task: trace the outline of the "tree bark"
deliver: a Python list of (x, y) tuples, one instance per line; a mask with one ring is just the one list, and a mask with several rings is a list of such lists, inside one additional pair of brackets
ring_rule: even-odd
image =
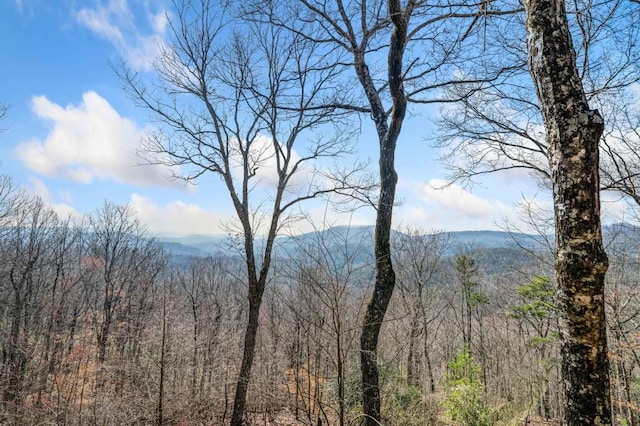
[(564, 425), (611, 425), (610, 389), (604, 303), (604, 278), (609, 264), (603, 247), (600, 216), (598, 144), (604, 129), (604, 122), (598, 110), (590, 110), (576, 64), (576, 56), (569, 31), (565, 7), (563, 0), (528, 0), (526, 4), (529, 59), (544, 119), (553, 189), (556, 233), (556, 272), (561, 322), (562, 352), (562, 375), (566, 398)]
[(379, 156), (380, 192), (377, 211), (374, 240), (374, 246), (376, 274), (374, 291), (366, 310), (361, 337), (361, 355), (362, 401), (364, 416), (364, 425), (369, 426), (379, 426), (381, 419), (381, 406), (377, 360), (377, 349), (380, 329), (395, 286), (396, 279), (392, 264), (390, 240), (393, 208), (398, 177), (395, 168), (395, 149), (405, 115), (407, 102), (403, 86), (403, 56), (407, 36), (408, 18), (411, 14), (412, 0), (404, 11), (399, 0), (389, 0), (388, 5), (389, 12), (394, 28), (390, 42), (388, 57), (388, 74), (389, 88), (393, 103), (390, 121), (387, 125), (387, 116), (381, 104), (380, 98), (374, 86), (363, 58), (361, 62), (356, 61), (356, 70), (370, 103), (379, 138)]
[(376, 275), (374, 291), (366, 311), (361, 338), (361, 353), (362, 395), (363, 410), (366, 417), (365, 425), (370, 426), (378, 425), (381, 418), (381, 407), (377, 361), (377, 349), (380, 329), (395, 286), (395, 275), (392, 265), (390, 246), (390, 234), (392, 219), (392, 209), (394, 201), (397, 178), (393, 165), (393, 149), (383, 149), (381, 151), (380, 165), (381, 185), (381, 192), (376, 223), (375, 239)]
[(249, 315), (245, 332), (242, 363), (238, 377), (231, 420), (231, 426), (240, 426), (245, 424), (245, 414), (248, 388), (255, 352), (256, 340), (259, 322), (259, 316), (262, 299), (262, 295), (264, 291), (264, 284), (259, 280), (249, 284)]

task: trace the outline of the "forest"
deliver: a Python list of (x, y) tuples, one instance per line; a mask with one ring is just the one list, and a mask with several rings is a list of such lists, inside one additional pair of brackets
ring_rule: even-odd
[[(637, 212), (640, 162), (640, 4), (635, 0), (582, 1), (504, 0), (457, 3), (445, 0), (288, 0), (233, 2), (210, 0), (175, 0), (166, 16), (169, 35), (161, 42), (151, 70), (143, 72), (123, 60), (112, 67), (131, 103), (147, 112), (152, 129), (145, 133), (138, 166), (163, 165), (188, 186), (211, 176), (225, 190), (235, 215), (220, 249), (199, 254), (149, 234), (130, 206), (109, 202), (89, 214), (62, 217), (7, 176), (0, 177), (0, 422), (4, 424), (263, 425), (638, 425), (639, 371), (637, 222), (632, 216), (615, 225), (602, 226), (601, 192), (613, 193), (633, 212)], [(409, 136), (403, 125), (427, 113), (434, 127), (420, 137), (430, 144), (450, 173), (449, 182), (471, 185), (489, 173), (527, 173), (553, 201), (549, 211), (527, 198), (520, 203), (522, 224), (504, 223), (503, 244), (491, 244), (487, 232), (473, 243), (445, 230), (392, 228), (400, 170), (395, 165), (396, 148)], [(361, 208), (376, 212), (371, 227), (332, 227), (330, 211), (346, 213)], [(296, 235), (296, 224), (311, 220), (307, 208), (313, 202), (327, 203), (326, 223), (314, 224), (315, 232)], [(376, 158), (369, 163), (358, 153), (363, 144), (375, 148)], [(0, 104), (0, 119), (12, 112)]]
[[(229, 421), (247, 315), (246, 285), (242, 250), (231, 240), (219, 243), (226, 250), (193, 256), (177, 254), (174, 245), (149, 237), (129, 207), (108, 203), (79, 222), (60, 219), (38, 199), (30, 198), (4, 178), (0, 217), (13, 223), (2, 227), (1, 359), (2, 419), (3, 424), (164, 424), (169, 425), (224, 424)], [(392, 244), (398, 285), (382, 328), (379, 346), (383, 420), (392, 425), (456, 424), (477, 425), (508, 424), (553, 424), (561, 417), (564, 403), (560, 379), (558, 314), (553, 277), (553, 241), (549, 235), (506, 234), (503, 243), (486, 246), (455, 238), (456, 233), (438, 232), (425, 233), (410, 229), (393, 233)], [(255, 366), (249, 388), (247, 411), (251, 424), (356, 424), (362, 415), (359, 396), (358, 337), (374, 271), (371, 227), (340, 227), (279, 240), (261, 312)], [(638, 235), (640, 230), (626, 225), (606, 227), (607, 251), (610, 257), (606, 296), (613, 409), (616, 419), (624, 424), (637, 424), (640, 368)]]

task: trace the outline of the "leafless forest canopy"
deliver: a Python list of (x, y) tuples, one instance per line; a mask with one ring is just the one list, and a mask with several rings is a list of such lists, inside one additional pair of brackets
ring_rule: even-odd
[[(461, 2), (409, 0), (187, 1), (173, 1), (167, 35), (151, 72), (139, 72), (125, 63), (113, 65), (126, 94), (153, 119), (155, 130), (146, 134), (140, 155), (143, 162), (170, 167), (176, 178), (195, 183), (203, 174), (217, 177), (235, 214), (227, 238), (204, 250), (151, 237), (130, 206), (108, 202), (84, 217), (62, 218), (42, 201), (0, 175), (0, 424), (77, 425), (429, 425), (639, 425), (640, 371), (639, 228), (626, 223), (601, 227), (600, 192), (616, 193), (632, 213), (638, 211), (640, 166), (640, 16), (637, 0)], [(425, 105), (442, 108), (422, 137), (430, 141), (456, 184), (472, 183), (487, 173), (526, 171), (553, 199), (553, 211), (545, 212), (531, 199), (519, 205), (527, 235), (508, 222), (503, 233), (463, 234), (424, 229), (391, 229), (398, 179), (394, 150), (404, 141), (403, 124), (424, 112)], [(330, 228), (292, 238), (286, 233), (305, 217), (307, 203), (320, 199), (342, 212), (357, 208), (375, 209), (374, 226)], [(359, 161), (358, 144), (377, 154), (373, 165)], [(11, 123), (11, 109), (0, 103), (0, 124)]]
[[(145, 233), (129, 207), (109, 204), (79, 222), (60, 219), (39, 200), (28, 198), (6, 178), (2, 186), (1, 291), (1, 359), (2, 423), (19, 424), (155, 424), (221, 424), (229, 420), (231, 400), (242, 351), (243, 327), (247, 317), (246, 289), (241, 250), (203, 256), (176, 255)], [(512, 243), (503, 248), (460, 244), (453, 234), (406, 230), (394, 233), (393, 243), (398, 285), (381, 333), (380, 349), (382, 409), (386, 424), (490, 424), (559, 418), (564, 405), (559, 380), (557, 312), (550, 252), (540, 235), (531, 240), (516, 234)], [(281, 240), (261, 311), (255, 369), (249, 386), (248, 419), (259, 424), (337, 424), (340, 413), (350, 425), (362, 414), (359, 407), (358, 335), (373, 273), (371, 230), (339, 228)], [(623, 226), (608, 228), (610, 263), (607, 302), (614, 409), (618, 418), (635, 419), (638, 369), (638, 230)]]

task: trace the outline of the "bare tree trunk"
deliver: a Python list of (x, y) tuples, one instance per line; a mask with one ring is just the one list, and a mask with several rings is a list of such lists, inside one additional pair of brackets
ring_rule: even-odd
[(389, 88), (394, 105), (390, 124), (386, 125), (386, 118), (377, 92), (372, 92), (373, 84), (364, 60), (356, 62), (357, 73), (371, 104), (379, 137), (379, 156), (380, 194), (377, 209), (374, 243), (376, 277), (374, 291), (366, 310), (361, 337), (362, 404), (365, 417), (364, 424), (368, 426), (376, 426), (380, 424), (381, 416), (381, 407), (377, 358), (378, 339), (381, 326), (395, 286), (396, 279), (392, 264), (390, 239), (391, 233), (392, 215), (398, 177), (395, 168), (395, 149), (405, 115), (407, 104), (403, 86), (403, 58), (410, 12), (403, 10), (399, 0), (389, 0), (388, 5), (389, 12), (394, 28), (390, 43), (388, 58), (388, 72)]
[(165, 381), (166, 359), (167, 324), (166, 301), (166, 288), (163, 289), (162, 322), (160, 362), (159, 365), (160, 369), (159, 374), (159, 385), (157, 407), (156, 406), (157, 416), (157, 425), (162, 426), (164, 422), (164, 391)]
[(435, 381), (431, 359), (431, 355), (429, 354), (430, 348), (428, 340), (428, 332), (427, 327), (429, 326), (425, 323), (423, 326), (424, 330), (424, 339), (423, 339), (425, 362), (426, 362), (427, 376), (429, 380), (429, 388), (431, 394), (435, 393)]
[(407, 373), (407, 383), (414, 386), (418, 384), (418, 379), (414, 368), (415, 362), (414, 357), (415, 347), (415, 343), (420, 334), (419, 322), (417, 316), (417, 311), (412, 314), (411, 326), (409, 336), (409, 345), (408, 350), (406, 367)]
[(7, 373), (8, 381), (3, 393), (3, 401), (8, 402), (13, 402), (17, 408), (21, 403), (23, 382), (27, 359), (25, 351), (19, 346), (24, 340), (22, 334), (24, 332), (21, 328), (21, 320), (24, 313), (24, 304), (21, 298), (16, 296), (14, 308), (12, 310), (12, 317), (8, 349), (6, 349), (3, 358), (3, 363), (7, 369)]
[(556, 270), (561, 321), (562, 351), (562, 374), (566, 397), (564, 425), (611, 425), (610, 389), (604, 302), (604, 278), (609, 264), (603, 247), (600, 216), (598, 144), (604, 129), (604, 122), (598, 111), (589, 108), (576, 65), (576, 57), (568, 27), (565, 6), (562, 0), (529, 0), (526, 4), (529, 59), (542, 110), (549, 149), (549, 160), (553, 187), (556, 233)]
[(243, 357), (237, 383), (231, 421), (231, 425), (236, 426), (244, 425), (244, 416), (246, 408), (247, 393), (255, 351), (259, 315), (262, 298), (262, 291), (258, 291), (257, 284), (250, 284), (249, 309), (249, 316), (245, 333)]
[(203, 384), (202, 380), (204, 377), (204, 371), (200, 378), (200, 386), (198, 386), (198, 347), (199, 343), (198, 339), (199, 331), (199, 326), (198, 321), (199, 321), (197, 309), (195, 303), (192, 303), (192, 313), (194, 322), (192, 332), (192, 341), (194, 346), (192, 354), (191, 371), (192, 376), (191, 381), (191, 398), (200, 398), (202, 395), (202, 393), (198, 393), (198, 389), (202, 389)]
[(379, 376), (377, 362), (377, 352), (379, 333), (395, 284), (395, 275), (392, 265), (390, 249), (390, 234), (392, 219), (392, 209), (394, 201), (397, 177), (393, 164), (394, 158), (395, 140), (391, 147), (383, 146), (381, 150), (380, 166), (381, 184), (381, 195), (378, 207), (375, 236), (376, 278), (374, 291), (371, 299), (367, 307), (361, 338), (361, 365), (363, 400), (363, 409), (366, 417), (365, 424), (369, 426), (377, 426), (380, 421), (380, 401)]
[[(622, 386), (622, 390), (624, 394), (624, 409), (628, 426), (634, 426), (636, 425), (634, 405), (633, 397), (631, 393), (631, 388), (629, 374), (626, 366), (624, 360), (620, 360), (620, 367)], [(621, 412), (622, 414), (622, 407)]]
[(337, 325), (336, 342), (336, 362), (338, 386), (339, 418), (339, 426), (345, 426), (345, 413), (346, 409), (345, 404), (345, 383), (344, 364), (342, 342), (342, 335), (340, 325), (340, 320), (335, 321)]

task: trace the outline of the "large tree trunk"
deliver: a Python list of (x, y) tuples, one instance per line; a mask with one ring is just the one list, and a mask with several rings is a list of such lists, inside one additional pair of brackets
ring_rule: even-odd
[(379, 152), (380, 196), (378, 201), (374, 241), (376, 275), (374, 291), (366, 310), (361, 337), (361, 355), (362, 401), (365, 418), (364, 422), (365, 426), (378, 426), (381, 420), (381, 406), (377, 360), (377, 349), (380, 329), (395, 286), (396, 279), (392, 264), (390, 240), (393, 208), (398, 177), (395, 168), (395, 149), (405, 115), (407, 103), (403, 85), (403, 57), (407, 34), (408, 18), (410, 11), (403, 11), (400, 0), (388, 0), (388, 9), (394, 28), (390, 42), (388, 57), (388, 71), (389, 89), (393, 102), (390, 124), (387, 126), (386, 116), (377, 92), (371, 90), (373, 85), (363, 60), (356, 63), (357, 73), (371, 105), (379, 139)]
[(607, 257), (603, 249), (600, 217), (598, 144), (604, 129), (603, 120), (598, 111), (589, 108), (576, 65), (576, 57), (569, 31), (564, 2), (560, 0), (529, 0), (526, 4), (529, 59), (544, 118), (554, 198), (556, 234), (556, 272), (561, 320), (562, 352), (562, 374), (566, 397), (564, 425), (611, 425), (610, 389), (604, 306), (604, 280), (608, 265)]
[(231, 426), (240, 426), (245, 424), (245, 413), (248, 388), (254, 358), (257, 333), (258, 329), (260, 308), (262, 299), (262, 294), (264, 290), (264, 286), (257, 283), (250, 284), (249, 299), (249, 314), (244, 339), (244, 346), (242, 362), (237, 382), (231, 421)]
[(366, 426), (376, 426), (380, 424), (381, 416), (381, 407), (377, 358), (377, 352), (379, 333), (385, 314), (395, 286), (395, 275), (392, 265), (390, 249), (390, 234), (392, 218), (392, 208), (394, 201), (397, 178), (393, 165), (393, 148), (388, 152), (382, 151), (380, 162), (381, 186), (381, 195), (378, 207), (375, 234), (376, 278), (374, 292), (366, 310), (361, 337), (361, 352), (362, 400)]
[(255, 355), (256, 341), (259, 324), (259, 318), (263, 295), (266, 287), (267, 276), (270, 268), (272, 251), (279, 221), (280, 204), (284, 190), (284, 185), (280, 186), (275, 200), (273, 213), (265, 247), (260, 272), (256, 274), (256, 260), (254, 252), (254, 242), (249, 215), (247, 192), (247, 179), (243, 185), (244, 201), (241, 205), (238, 200), (233, 199), (244, 230), (246, 262), (248, 282), (248, 292), (249, 310), (244, 339), (243, 357), (237, 382), (231, 421), (231, 426), (240, 426), (246, 424), (245, 416), (248, 387)]

